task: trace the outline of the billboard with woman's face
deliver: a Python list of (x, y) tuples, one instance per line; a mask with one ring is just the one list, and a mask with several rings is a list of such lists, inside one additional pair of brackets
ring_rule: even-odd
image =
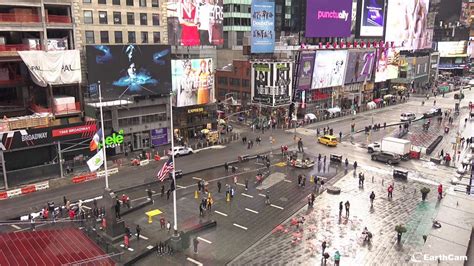
[(206, 58), (202, 59), (172, 60), (172, 79), (173, 101), (173, 105), (177, 107), (181, 107), (206, 104), (211, 103), (215, 101), (214, 90), (214, 80), (213, 63), (211, 58)]
[(400, 61), (400, 53), (397, 49), (393, 48), (383, 48), (377, 48), (377, 56), (375, 70), (375, 82), (382, 82), (387, 80), (394, 79), (398, 77)]
[(347, 63), (347, 68), (345, 78), (345, 84), (356, 83), (361, 82), (370, 81), (372, 77), (373, 67), (375, 60), (376, 55), (375, 50), (362, 51), (358, 50), (349, 50), (348, 58)]

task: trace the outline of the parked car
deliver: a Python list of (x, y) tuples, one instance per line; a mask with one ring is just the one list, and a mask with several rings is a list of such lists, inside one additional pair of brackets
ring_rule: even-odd
[(385, 162), (389, 164), (397, 164), (399, 163), (401, 159), (400, 156), (394, 153), (388, 152), (376, 152), (371, 155), (371, 159), (375, 161)]
[(415, 119), (416, 117), (415, 113), (409, 112), (405, 112), (407, 113), (402, 113), (400, 117), (400, 120), (403, 121), (410, 121)]
[(331, 135), (325, 135), (318, 138), (318, 140), (319, 143), (329, 146), (337, 146), (337, 144), (338, 142), (336, 137)]
[(193, 154), (193, 149), (188, 147), (182, 146), (176, 146), (178, 147), (174, 147), (174, 156), (178, 157), (181, 156), (186, 155)]
[(371, 153), (381, 151), (381, 144), (377, 142), (375, 142), (368, 145), (368, 153)]
[(426, 118), (437, 116), (440, 115), (442, 115), (442, 111), (441, 108), (435, 107), (434, 107), (427, 112), (422, 115)]

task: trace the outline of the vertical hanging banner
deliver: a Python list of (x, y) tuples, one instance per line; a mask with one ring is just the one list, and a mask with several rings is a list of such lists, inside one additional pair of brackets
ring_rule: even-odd
[(274, 16), (275, 4), (274, 2), (260, 1), (252, 1), (251, 12), (252, 10), (251, 25), (251, 53), (273, 53), (275, 45), (275, 20)]
[(313, 71), (316, 52), (315, 51), (312, 51), (308, 52), (302, 52), (300, 58), (300, 64), (298, 76), (298, 90), (307, 90), (311, 89), (311, 84)]

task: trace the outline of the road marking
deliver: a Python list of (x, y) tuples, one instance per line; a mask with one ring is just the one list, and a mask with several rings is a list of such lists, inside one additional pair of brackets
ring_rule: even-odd
[(272, 204), (269, 205), (272, 207), (277, 208), (283, 210), (284, 208), (280, 206)]
[(81, 206), (81, 207), (86, 209), (89, 210), (92, 208), (84, 205)]
[(267, 197), (265, 196), (267, 195), (259, 193), (258, 195), (263, 197)]
[(187, 260), (199, 266), (203, 266), (204, 265), (200, 262), (189, 257), (187, 257)]
[(14, 224), (10, 225), (14, 228), (19, 230), (20, 229), (22, 228)]
[(197, 177), (192, 177), (192, 179), (197, 180), (201, 180), (201, 178)]
[[(145, 240), (148, 240), (149, 238), (142, 235), (140, 235), (140, 239), (141, 238)], [(137, 234), (134, 235), (137, 236)]]
[(130, 248), (127, 249), (132, 252), (134, 251), (134, 249)]
[(293, 181), (286, 179), (284, 179), (284, 182), (291, 183)]
[(245, 184), (239, 183), (237, 182), (236, 184), (240, 186), (246, 187), (245, 186)]
[(197, 237), (197, 239), (198, 239), (209, 244), (212, 244), (212, 242), (208, 240), (201, 237)]
[(249, 198), (253, 198), (253, 196), (251, 195), (249, 195), (245, 193), (241, 193), (241, 195)]
[(148, 245), (150, 246), (146, 246), (148, 247), (146, 248), (150, 250), (154, 248), (153, 247), (152, 245)]
[(157, 192), (153, 190), (151, 192), (154, 194)]
[(187, 187), (184, 186), (178, 185), (177, 185), (176, 184), (177, 187), (182, 189)]
[(229, 216), (227, 214), (220, 212), (216, 210), (215, 213), (219, 214), (226, 217)]
[(260, 212), (247, 208), (245, 208), (245, 210), (253, 213), (257, 214)]
[(233, 224), (233, 225), (240, 228), (244, 230), (248, 230), (248, 228), (238, 224), (234, 223)]

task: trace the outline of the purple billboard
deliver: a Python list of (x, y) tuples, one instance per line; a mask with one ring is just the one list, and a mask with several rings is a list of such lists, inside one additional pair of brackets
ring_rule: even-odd
[(154, 129), (150, 131), (151, 139), (151, 145), (155, 147), (168, 144), (168, 137), (167, 128), (161, 128), (159, 129)]
[(300, 64), (298, 74), (298, 85), (297, 89), (300, 90), (307, 90), (311, 89), (311, 85), (312, 75), (314, 66), (315, 54), (317, 54), (313, 51), (314, 52), (302, 52), (300, 58)]
[(306, 37), (349, 37), (351, 34), (352, 10), (352, 0), (307, 0), (306, 27)]

